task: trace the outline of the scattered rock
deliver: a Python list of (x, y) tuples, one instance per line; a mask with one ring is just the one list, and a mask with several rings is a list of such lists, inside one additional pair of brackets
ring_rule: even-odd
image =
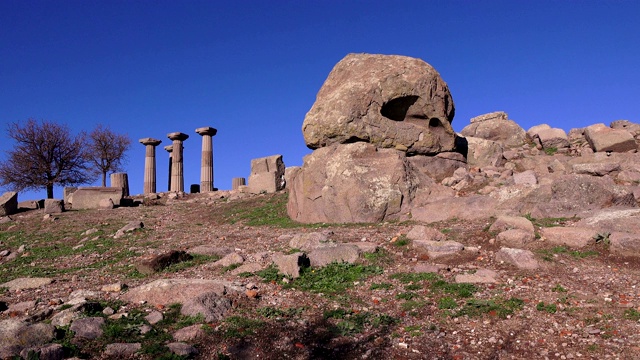
[(303, 251), (311, 251), (315, 249), (326, 245), (329, 241), (328, 237), (326, 234), (319, 232), (313, 232), (309, 233), (301, 233), (293, 235), (293, 236), (289, 242), (289, 246), (294, 249), (299, 249)]
[(594, 229), (579, 227), (550, 227), (541, 229), (541, 234), (546, 241), (554, 245), (567, 246), (573, 248), (582, 248), (590, 244), (594, 244), (597, 231)]
[(357, 261), (359, 257), (359, 250), (357, 247), (348, 245), (338, 245), (334, 247), (328, 247), (318, 248), (312, 251), (308, 255), (311, 267), (322, 267), (334, 262), (340, 262), (353, 263)]
[(45, 344), (54, 339), (55, 326), (43, 323), (31, 324), (15, 319), (0, 320), (0, 355), (4, 358), (9, 358), (20, 354), (23, 349), (37, 347)]
[(163, 314), (160, 312), (155, 310), (151, 312), (146, 316), (145, 315), (145, 319), (149, 324), (153, 325), (163, 320), (164, 318)]
[(418, 240), (439, 241), (445, 241), (446, 237), (443, 233), (433, 228), (420, 225), (416, 225), (406, 235), (407, 238), (411, 240)]
[(504, 216), (499, 216), (494, 223), (490, 226), (489, 231), (494, 232), (500, 232), (512, 229), (520, 229), (528, 232), (534, 234), (535, 229), (531, 221), (524, 217)]
[(217, 261), (212, 265), (214, 266), (227, 267), (229, 266), (242, 264), (244, 262), (244, 258), (239, 254), (234, 252), (225, 256), (221, 259)]
[(194, 347), (188, 344), (180, 342), (174, 342), (166, 345), (170, 350), (173, 353), (179, 356), (183, 356), (188, 357), (193, 356), (198, 354), (198, 350)]
[(524, 247), (535, 240), (535, 237), (533, 232), (528, 231), (520, 229), (510, 229), (500, 233), (496, 236), (496, 240), (499, 244), (504, 245), (511, 247)]
[(86, 318), (80, 318), (73, 321), (69, 329), (75, 333), (74, 339), (85, 340), (92, 340), (102, 336), (103, 332), (102, 327), (106, 320), (102, 317), (88, 317)]
[(501, 261), (515, 266), (517, 268), (530, 270), (537, 269), (539, 265), (532, 252), (528, 250), (519, 249), (502, 247), (496, 254), (495, 257), (496, 261), (501, 262)]
[(123, 358), (132, 356), (136, 353), (141, 350), (142, 346), (141, 343), (113, 343), (111, 344), (107, 344), (104, 353), (104, 355), (116, 358)]
[(115, 283), (106, 285), (105, 285), (101, 287), (101, 291), (106, 292), (119, 292), (126, 288), (128, 286), (127, 285), (120, 282)]
[(117, 231), (115, 235), (114, 234), (114, 238), (119, 238), (123, 236), (127, 233), (135, 231), (135, 230), (144, 228), (144, 224), (142, 222), (138, 221), (132, 221)]
[(414, 240), (412, 243), (413, 246), (419, 254), (426, 254), (430, 258), (435, 258), (452, 255), (456, 254), (464, 250), (464, 245), (458, 242), (452, 241), (440, 241), (418, 240)]
[(234, 251), (232, 248), (216, 246), (206, 245), (202, 245), (190, 249), (186, 252), (193, 255), (198, 254), (198, 255), (217, 256), (223, 257), (233, 252)]
[(302, 267), (309, 266), (310, 262), (306, 254), (301, 252), (296, 253), (287, 255), (280, 255), (282, 254), (274, 255), (272, 258), (273, 263), (278, 267), (279, 272), (287, 276), (294, 278), (298, 278), (300, 275), (300, 271)]
[(195, 325), (188, 326), (178, 330), (173, 333), (173, 339), (180, 342), (191, 342), (205, 337), (205, 332), (202, 328), (202, 324), (197, 324)]
[(135, 266), (140, 273), (149, 275), (162, 270), (171, 265), (190, 260), (194, 257), (183, 251), (174, 250), (167, 253), (156, 255), (147, 255), (137, 260)]
[(620, 165), (616, 163), (588, 163), (584, 164), (574, 164), (572, 167), (574, 173), (579, 174), (585, 174), (595, 176), (603, 176), (611, 173), (620, 170)]
[(9, 289), (11, 291), (29, 289), (33, 289), (48, 285), (52, 283), (54, 279), (48, 278), (18, 278), (2, 284), (0, 284), (0, 287), (4, 287)]
[(47, 214), (56, 214), (64, 212), (64, 201), (59, 199), (45, 199), (44, 204), (44, 213)]
[(487, 269), (479, 269), (473, 273), (465, 274), (459, 274), (455, 276), (455, 283), (496, 283), (498, 274), (495, 271)]
[(194, 279), (160, 279), (147, 284), (132, 288), (127, 292), (122, 295), (122, 299), (129, 302), (147, 302), (151, 304), (155, 304), (168, 305), (174, 303), (183, 303), (204, 293), (212, 292), (220, 296), (225, 295), (227, 288), (223, 282), (218, 280)]

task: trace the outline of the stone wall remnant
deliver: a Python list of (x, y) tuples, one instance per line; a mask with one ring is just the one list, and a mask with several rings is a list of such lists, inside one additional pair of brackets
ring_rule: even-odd
[(249, 179), (248, 189), (250, 193), (256, 194), (263, 193), (273, 193), (284, 189), (284, 184), (285, 166), (281, 155), (275, 155), (267, 157), (259, 158), (251, 160), (251, 173)]

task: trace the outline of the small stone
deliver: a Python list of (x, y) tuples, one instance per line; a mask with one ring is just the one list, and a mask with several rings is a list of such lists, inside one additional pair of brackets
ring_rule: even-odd
[(145, 321), (146, 319), (149, 324), (153, 325), (163, 320), (164, 318), (163, 314), (161, 312), (157, 311), (154, 310), (145, 317)]
[(115, 312), (115, 310), (110, 307), (106, 307), (102, 312), (103, 314), (108, 315), (106, 316), (113, 315)]
[(248, 298), (250, 298), (254, 299), (258, 297), (258, 292), (255, 290), (246, 290), (245, 293)]

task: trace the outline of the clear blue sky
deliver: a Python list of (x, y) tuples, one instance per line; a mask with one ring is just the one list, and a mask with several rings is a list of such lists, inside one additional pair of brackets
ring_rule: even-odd
[[(185, 187), (199, 182), (201, 138), (194, 130), (205, 125), (219, 129), (214, 139), (215, 187), (229, 190), (232, 177), (249, 177), (251, 159), (281, 153), (287, 166), (302, 164), (302, 157), (310, 152), (304, 143), (300, 127), (330, 69), (348, 53), (359, 52), (403, 55), (421, 58), (436, 68), (449, 86), (457, 109), (453, 127), (459, 132), (474, 116), (502, 109), (525, 129), (541, 123), (568, 129), (621, 119), (640, 121), (640, 1), (477, 1), (376, 1), (323, 0), (205, 1), (68, 1), (0, 0), (0, 131), (5, 132), (7, 122), (36, 118), (69, 124), (73, 131), (90, 130), (99, 122), (130, 136), (133, 142), (127, 167), (132, 194), (143, 192), (144, 146), (137, 142), (139, 138), (154, 137), (169, 145), (167, 133), (180, 131), (191, 135), (185, 143)], [(158, 146), (158, 190), (166, 190), (168, 154)], [(20, 200), (46, 197), (44, 191), (20, 194)], [(0, 140), (0, 151), (8, 150), (13, 144)], [(62, 198), (62, 188), (55, 188), (55, 197)]]

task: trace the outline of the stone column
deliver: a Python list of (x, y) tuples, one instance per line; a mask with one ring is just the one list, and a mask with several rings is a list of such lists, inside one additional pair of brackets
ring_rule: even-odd
[(242, 177), (238, 177), (240, 178), (232, 178), (232, 190), (236, 190), (241, 186), (247, 185), (246, 184), (246, 179)]
[(152, 193), (156, 193), (156, 170), (155, 151), (155, 147), (161, 143), (161, 140), (150, 138), (144, 138), (139, 140), (139, 142), (146, 146), (145, 166), (144, 175), (144, 194)]
[(183, 141), (188, 139), (189, 135), (179, 132), (168, 133), (167, 137), (173, 141), (172, 159), (171, 176), (171, 187), (170, 191), (175, 192), (184, 192), (183, 158)]
[(110, 175), (111, 187), (123, 188), (123, 196), (127, 197), (128, 195), (129, 197), (129, 190), (128, 177), (127, 173), (113, 173)]
[(212, 137), (216, 135), (217, 131), (215, 128), (209, 127), (203, 127), (195, 129), (195, 131), (202, 136), (202, 156), (201, 169), (200, 188), (200, 192), (210, 192), (214, 190), (213, 181), (213, 160)]
[(168, 184), (167, 191), (171, 191), (171, 183), (172, 167), (173, 161), (172, 157), (173, 145), (169, 145), (164, 147), (164, 149), (169, 153), (169, 157), (168, 176)]

